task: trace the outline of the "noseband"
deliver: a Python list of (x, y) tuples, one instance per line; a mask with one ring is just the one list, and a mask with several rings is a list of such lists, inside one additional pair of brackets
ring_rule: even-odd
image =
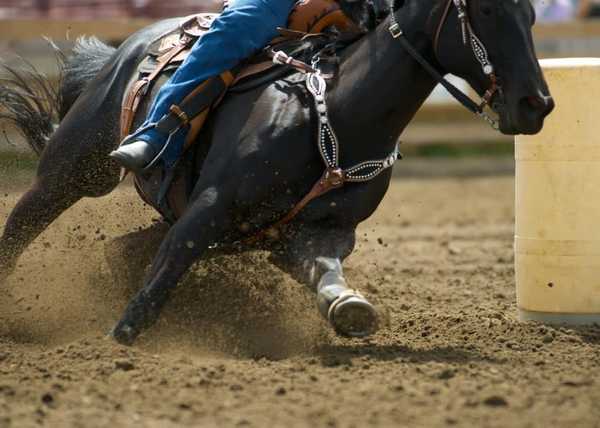
[(439, 73), (414, 47), (406, 38), (396, 18), (392, 0), (390, 0), (390, 24), (389, 31), (394, 38), (399, 40), (411, 56), (439, 83), (462, 105), (488, 122), (494, 129), (498, 129), (498, 122), (487, 114), (484, 110), (491, 102), (495, 94), (501, 93), (494, 67), (489, 59), (487, 50), (482, 42), (476, 35), (469, 20), (467, 4), (467, 0), (447, 0), (442, 16), (435, 32), (433, 44), (436, 60), (440, 63), (438, 54), (440, 37), (449, 15), (452, 5), (456, 8), (461, 26), (463, 43), (465, 46), (470, 45), (475, 57), (480, 64), (483, 72), (490, 80), (490, 86), (483, 95), (479, 103), (474, 101)]

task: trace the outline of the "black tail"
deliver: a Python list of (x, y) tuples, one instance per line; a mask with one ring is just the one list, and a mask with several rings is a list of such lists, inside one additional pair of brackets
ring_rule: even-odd
[(0, 120), (6, 120), (22, 133), (35, 153), (40, 154), (44, 148), (47, 139), (53, 132), (61, 102), (60, 91), (50, 82), (46, 76), (40, 73), (28, 62), (22, 60), (23, 66), (19, 68), (14, 67), (2, 62), (0, 66), (6, 73), (8, 77), (0, 79)]
[(0, 61), (0, 67), (6, 74), (7, 78), (0, 78), (0, 121), (6, 121), (20, 131), (36, 154), (40, 155), (55, 128), (65, 116), (88, 82), (94, 78), (112, 55), (115, 49), (104, 44), (95, 38), (79, 38), (76, 43), (72, 53), (67, 56), (55, 47), (59, 69), (58, 83), (54, 82), (28, 62), (22, 58), (22, 66), (16, 67)]
[[(95, 78), (117, 49), (105, 44), (95, 37), (79, 37), (70, 55), (63, 61), (62, 74), (62, 83), (60, 91), (61, 97), (61, 104), (59, 112), (60, 120), (64, 117), (89, 82)], [(58, 53), (59, 57), (63, 54)]]

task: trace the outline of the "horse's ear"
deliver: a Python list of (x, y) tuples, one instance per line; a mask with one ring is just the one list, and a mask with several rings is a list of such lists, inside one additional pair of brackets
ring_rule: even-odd
[(339, 3), (342, 10), (350, 19), (364, 31), (368, 31), (374, 29), (376, 25), (376, 14), (375, 7), (372, 0), (340, 0)]
[(383, 5), (383, 6), (389, 14), (389, 8), (390, 4), (392, 4), (395, 11), (403, 7), (405, 3), (405, 0), (374, 0), (375, 2)]
[(390, 12), (390, 7), (395, 11), (402, 8), (405, 4), (407, 0), (372, 0), (374, 4), (379, 17), (388, 16)]
[(395, 11), (405, 6), (406, 0), (339, 0), (339, 4), (346, 15), (356, 23), (359, 27), (365, 31), (373, 30), (379, 23), (389, 15), (391, 5)]

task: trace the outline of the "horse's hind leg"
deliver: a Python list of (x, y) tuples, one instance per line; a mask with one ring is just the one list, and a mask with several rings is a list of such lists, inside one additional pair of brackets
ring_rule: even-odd
[(354, 337), (362, 337), (367, 336), (375, 332), (378, 326), (378, 318), (375, 308), (360, 293), (348, 287), (343, 273), (342, 262), (353, 250), (355, 243), (355, 233), (353, 229), (330, 229), (305, 227), (288, 245), (284, 252), (274, 253), (271, 258), (272, 262), (292, 275), (296, 280), (309, 286), (317, 294), (317, 305), (321, 314), (339, 334)]
[(56, 218), (66, 209), (79, 200), (80, 196), (65, 189), (50, 185), (39, 179), (21, 198), (11, 213), (6, 223), (3, 235), (0, 239), (0, 280), (12, 272), (19, 256), (27, 247), (32, 240), (37, 236)]
[(105, 156), (112, 146), (111, 141), (90, 132), (82, 132), (76, 127), (72, 127), (67, 124), (61, 126), (51, 140), (40, 160), (37, 176), (32, 186), (20, 199), (7, 220), (0, 242), (0, 281), (10, 274), (14, 268), (19, 257), (31, 242), (51, 223), (62, 213), (82, 198), (88, 196), (99, 196), (110, 192), (118, 183), (118, 167)]

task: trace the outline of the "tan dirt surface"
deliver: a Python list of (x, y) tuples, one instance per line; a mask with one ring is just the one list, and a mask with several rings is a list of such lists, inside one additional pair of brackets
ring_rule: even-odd
[[(0, 292), (0, 427), (50, 426), (55, 427), (172, 427), (179, 426), (294, 427), (437, 426), (532, 427), (537, 426), (600, 427), (600, 328), (571, 329), (519, 323), (516, 318), (512, 244), (513, 224), (513, 179), (495, 177), (474, 179), (397, 179), (376, 215), (359, 229), (358, 248), (346, 263), (348, 284), (361, 290), (380, 307), (385, 324), (379, 333), (367, 340), (337, 338), (318, 316), (313, 295), (266, 262), (264, 253), (221, 258), (200, 265), (178, 290), (160, 323), (131, 348), (120, 346), (105, 337), (135, 289), (126, 283), (144, 274), (140, 256), (148, 242), (122, 247), (115, 238), (150, 224), (155, 214), (143, 206), (127, 186), (100, 200), (84, 200), (53, 225), (20, 260), (19, 268)], [(0, 193), (1, 225), (22, 188)]]

